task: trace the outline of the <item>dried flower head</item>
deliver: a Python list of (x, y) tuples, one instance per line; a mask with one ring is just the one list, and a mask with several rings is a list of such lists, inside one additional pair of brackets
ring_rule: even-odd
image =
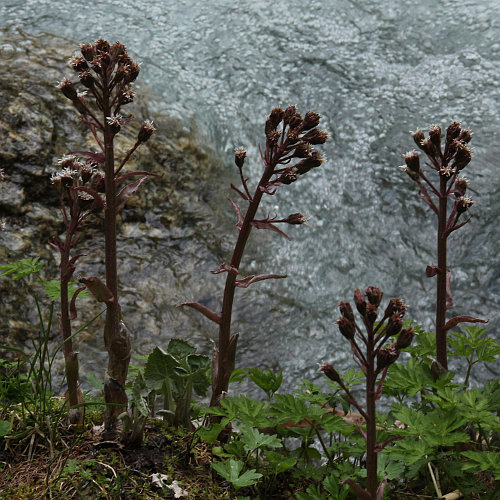
[(239, 147), (235, 149), (235, 163), (240, 170), (243, 166), (246, 158), (246, 151), (243, 147)]
[(138, 134), (137, 140), (139, 143), (143, 143), (148, 141), (155, 131), (156, 130), (154, 126), (153, 121), (149, 120), (145, 120), (142, 124)]
[(61, 184), (65, 186), (73, 184), (73, 179), (79, 175), (78, 171), (69, 167), (66, 167), (61, 170), (51, 175), (51, 184)]
[(457, 200), (456, 205), (457, 213), (461, 214), (468, 210), (474, 203), (474, 202), (470, 197), (466, 196), (462, 196)]
[(68, 78), (64, 78), (57, 86), (64, 96), (73, 101), (77, 100), (77, 92), (73, 84)]

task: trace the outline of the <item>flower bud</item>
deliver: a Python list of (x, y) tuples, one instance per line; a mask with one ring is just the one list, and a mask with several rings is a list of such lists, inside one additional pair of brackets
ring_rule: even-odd
[(425, 136), (423, 132), (419, 129), (416, 130), (416, 131), (412, 133), (412, 136), (416, 145), (420, 148), (421, 143), (425, 138)]
[(79, 74), (80, 82), (86, 87), (90, 89), (92, 89), (93, 88), (95, 84), (95, 80), (90, 71), (84, 71)]
[(320, 115), (317, 113), (310, 111), (305, 114), (302, 124), (302, 130), (305, 131), (309, 130), (315, 127), (319, 124), (320, 120)]
[(384, 313), (384, 317), (388, 318), (394, 315), (394, 314), (398, 314), (401, 318), (405, 314), (407, 307), (401, 299), (397, 298), (392, 298), (389, 302)]
[(438, 152), (439, 151), (441, 150), (441, 128), (440, 126), (435, 124), (436, 125), (431, 125), (430, 129), (429, 130), (429, 137)]
[(466, 192), (468, 182), (466, 178), (457, 178), (455, 182), (455, 193), (460, 196), (464, 196)]
[(99, 51), (105, 53), (109, 53), (110, 49), (110, 44), (106, 41), (102, 39), (100, 39), (96, 41), (95, 44), (97, 51)]
[(240, 147), (235, 150), (235, 163), (240, 170), (243, 166), (246, 158), (246, 152), (244, 148)]
[(401, 330), (401, 331), (396, 341), (396, 349), (399, 350), (404, 349), (410, 346), (413, 340), (413, 339), (416, 335), (416, 331), (413, 328), (409, 327), (411, 328)]
[(454, 140), (458, 138), (461, 132), (461, 124), (458, 122), (454, 121), (448, 126), (447, 130), (446, 139), (446, 143), (449, 144)]
[(346, 318), (350, 321), (354, 323), (355, 320), (354, 317), (353, 311), (351, 306), (350, 303), (346, 302), (340, 302), (339, 305), (339, 309), (342, 316)]
[(317, 144), (324, 144), (328, 138), (328, 133), (317, 129), (313, 129), (306, 133), (301, 139), (306, 142), (310, 144), (316, 145)]
[(296, 168), (299, 175), (303, 175), (313, 168), (319, 167), (323, 161), (323, 157), (321, 153), (317, 151), (313, 150), (310, 157), (303, 160), (295, 165), (295, 169)]
[(138, 63), (132, 62), (127, 69), (127, 73), (125, 79), (126, 82), (129, 83), (135, 81), (138, 76), (140, 71), (140, 67)]
[(282, 221), (292, 225), (299, 225), (306, 224), (308, 219), (306, 216), (300, 213), (293, 213), (295, 214), (291, 214), (285, 219)]
[(403, 155), (407, 168), (410, 172), (408, 172), (410, 176), (414, 173), (417, 179), (420, 171), (419, 157), (418, 153), (414, 150)]
[(347, 317), (342, 317), (337, 320), (337, 324), (340, 332), (346, 339), (350, 341), (354, 339), (355, 333), (355, 328), (354, 323), (350, 321)]
[(285, 110), (283, 116), (283, 120), (285, 125), (288, 125), (292, 117), (294, 117), (297, 113), (296, 106), (292, 105), (293, 106), (288, 106)]
[(133, 101), (135, 97), (135, 93), (130, 89), (125, 89), (120, 96), (120, 104), (124, 105), (133, 102)]
[(298, 113), (297, 113), (290, 119), (289, 124), (290, 128), (294, 129), (299, 127), (302, 123), (302, 116)]
[(77, 56), (73, 57), (75, 58), (70, 59), (69, 64), (76, 72), (80, 72), (85, 71), (89, 69), (87, 62), (84, 58), (85, 57)]
[(126, 54), (126, 49), (125, 45), (120, 42), (115, 42), (111, 47), (111, 51), (114, 58), (116, 58), (121, 55)]
[(393, 314), (389, 319), (387, 323), (387, 327), (386, 334), (389, 336), (394, 336), (398, 334), (401, 330), (403, 323), (403, 322), (400, 315), (398, 314)]
[(378, 288), (373, 286), (369, 286), (365, 291), (366, 296), (369, 302), (375, 306), (376, 307), (378, 307), (381, 301), (383, 296), (383, 292)]
[(110, 129), (113, 134), (117, 134), (120, 131), (121, 127), (122, 120), (122, 116), (118, 114), (113, 114), (112, 116), (108, 117), (106, 117), (106, 121), (108, 124)]
[(285, 169), (281, 175), (277, 178), (277, 182), (285, 185), (289, 185), (294, 182), (298, 180), (299, 176), (298, 177), (297, 169), (294, 167), (290, 167), (286, 169)]
[(96, 53), (95, 51), (95, 47), (93, 44), (85, 43), (80, 46), (80, 48), (81, 52), (84, 58), (88, 61), (92, 61), (95, 57)]
[(342, 382), (341, 378), (339, 374), (331, 364), (323, 362), (320, 366), (320, 371), (322, 371), (328, 378), (334, 382), (338, 383)]
[(357, 309), (359, 313), (363, 316), (365, 315), (367, 305), (364, 299), (364, 295), (359, 289), (355, 289), (354, 294), (354, 301)]
[[(268, 119), (269, 124), (272, 129), (276, 129), (282, 120), (285, 113), (283, 109), (280, 107), (275, 107), (271, 112)], [(267, 123), (266, 121), (266, 125), (267, 127)]]
[(310, 145), (304, 142), (300, 142), (295, 148), (293, 156), (297, 158), (306, 158), (310, 156), (312, 151), (312, 149)]
[(147, 120), (142, 123), (142, 124), (140, 129), (138, 133), (137, 142), (142, 143), (143, 143), (147, 142), (154, 132), (156, 130), (153, 125), (153, 121)]
[(456, 141), (457, 150), (455, 154), (455, 160), (454, 165), (458, 170), (462, 170), (466, 166), (469, 164), (472, 158), (472, 152), (470, 148), (465, 144), (461, 142)]
[(281, 133), (277, 131), (272, 131), (267, 134), (267, 142), (270, 147), (275, 147), (278, 142), (281, 136)]
[(433, 157), (437, 154), (437, 151), (433, 143), (430, 138), (425, 138), (420, 144), (419, 146), (428, 156)]
[(399, 356), (399, 352), (392, 346), (387, 347), (389, 348), (383, 348), (379, 349), (376, 357), (377, 361), (377, 371), (380, 371), (387, 367), (391, 364), (395, 362)]
[(467, 211), (474, 203), (474, 202), (470, 197), (466, 196), (461, 196), (456, 202), (456, 209), (458, 214), (461, 214)]
[(472, 134), (470, 130), (466, 129), (464, 130), (462, 130), (458, 138), (458, 140), (464, 143), (469, 143), (472, 137)]
[(60, 89), (64, 96), (73, 101), (77, 100), (77, 92), (74, 86), (71, 81), (67, 78), (65, 78), (58, 84), (58, 88)]

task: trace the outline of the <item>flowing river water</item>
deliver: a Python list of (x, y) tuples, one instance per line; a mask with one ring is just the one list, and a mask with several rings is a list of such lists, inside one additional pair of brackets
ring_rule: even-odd
[[(291, 243), (264, 231), (253, 234), (243, 266), (245, 275), (267, 272), (288, 273), (288, 280), (269, 281), (239, 293), (234, 330), (241, 332), (239, 365), (283, 369), (287, 387), (293, 387), (303, 376), (314, 377), (317, 363), (326, 359), (341, 368), (353, 366), (351, 356), (335, 325), (338, 301), (351, 299), (353, 288), (374, 285), (383, 289), (386, 298), (400, 296), (409, 304), (409, 316), (431, 329), (433, 322), (435, 281), (424, 276), (425, 266), (435, 263), (436, 218), (417, 197), (414, 184), (399, 168), (402, 154), (415, 147), (408, 131), (457, 120), (473, 130), (473, 162), (465, 169), (474, 203), (471, 222), (450, 238), (449, 253), (455, 307), (449, 314), (468, 314), (489, 319), (488, 333), (498, 337), (500, 322), (500, 261), (498, 256), (500, 201), (498, 166), (500, 155), (500, 3), (495, 0), (444, 1), (332, 0), (301, 2), (297, 0), (262, 1), (196, 0), (110, 0), (95, 2), (80, 0), (3, 0), (0, 4), (0, 28), (19, 28), (31, 34), (52, 33), (80, 43), (102, 38), (122, 41), (142, 66), (141, 78), (153, 89), (155, 110), (195, 123), (220, 154), (222, 171), (231, 171), (233, 147), (243, 145), (248, 149), (248, 165), (255, 179), (260, 171), (258, 143), (263, 141), (264, 119), (274, 105), (297, 104), (299, 111), (315, 110), (323, 116), (322, 126), (332, 137), (323, 149), (328, 159), (322, 167), (263, 203), (264, 212), (282, 215), (300, 211), (311, 217), (307, 226), (290, 229)], [(215, 262), (200, 262), (189, 266), (174, 300), (200, 300), (217, 309), (212, 293), (221, 288), (220, 278), (210, 274)], [(167, 344), (168, 325), (161, 334), (140, 342), (144, 354), (157, 343)], [(477, 377), (498, 376), (499, 367), (491, 365)], [(156, 282), (156, 296), (169, 293)], [(230, 260), (230, 236), (223, 259)]]

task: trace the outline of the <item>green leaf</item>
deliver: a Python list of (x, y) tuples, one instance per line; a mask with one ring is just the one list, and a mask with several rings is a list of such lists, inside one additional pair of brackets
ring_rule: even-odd
[(249, 378), (270, 397), (274, 393), (280, 388), (283, 378), (282, 371), (279, 372), (279, 374), (275, 374), (272, 370), (269, 369), (265, 371), (259, 368), (252, 368), (246, 371)]
[(4, 436), (8, 435), (11, 429), (11, 425), (9, 421), (0, 420), (0, 436)]
[(167, 348), (167, 352), (179, 360), (186, 357), (191, 354), (195, 353), (196, 348), (192, 346), (184, 340), (175, 338), (170, 340)]
[[(42, 285), (46, 294), (52, 301), (57, 301), (60, 297), (60, 280), (56, 280), (42, 281), (41, 280), (37, 282)], [(72, 298), (78, 288), (80, 288), (80, 284), (77, 282), (68, 282), (68, 294), (70, 299)], [(87, 289), (80, 291), (78, 298), (88, 298), (90, 297), (89, 293)]]
[(245, 395), (236, 397), (229, 397), (222, 399), (220, 407), (212, 407), (205, 410), (210, 414), (227, 417), (229, 420), (239, 422), (245, 425), (260, 427), (267, 427), (271, 426), (272, 422), (269, 417), (268, 411), (269, 403), (254, 400)]
[(476, 451), (465, 451), (460, 454), (471, 460), (471, 462), (467, 462), (462, 465), (462, 470), (477, 470), (485, 472), (490, 470), (496, 480), (500, 480), (500, 454), (497, 452), (488, 452), (484, 451), (480, 452)]
[(34, 258), (26, 259), (22, 259), (13, 263), (0, 266), (0, 271), (4, 271), (0, 276), (14, 275), (10, 277), (15, 280), (33, 274), (38, 273), (45, 264), (46, 263), (38, 264), (39, 256)]
[(278, 423), (283, 424), (290, 420), (294, 423), (297, 423), (306, 418), (313, 420), (318, 421), (321, 416), (327, 412), (326, 409), (318, 405), (312, 405), (308, 406), (304, 400), (298, 398), (290, 394), (281, 395), (276, 393), (275, 400), (271, 405), (270, 413), (277, 419)]
[(176, 375), (175, 369), (179, 367), (179, 363), (170, 353), (166, 353), (158, 347), (155, 347), (148, 357), (144, 372), (146, 382), (149, 388), (157, 390), (161, 389), (164, 382)]
[(261, 478), (263, 474), (258, 473), (253, 469), (248, 470), (241, 475), (240, 474), (243, 467), (243, 462), (231, 459), (225, 463), (219, 462), (212, 462), (212, 466), (215, 471), (225, 479), (231, 483), (237, 489), (255, 484), (259, 478)]
[(293, 457), (286, 457), (279, 452), (271, 451), (266, 451), (265, 456), (268, 462), (270, 470), (274, 474), (278, 474), (290, 469), (297, 463), (297, 459)]
[(243, 444), (246, 451), (251, 451), (268, 446), (274, 448), (278, 447), (282, 447), (281, 440), (275, 435), (268, 435), (261, 433), (253, 427), (246, 427), (242, 430), (240, 439)]
[(206, 443), (212, 444), (216, 441), (219, 435), (228, 423), (220, 422), (222, 423), (212, 424), (209, 427), (201, 426), (196, 430), (196, 434), (198, 434)]
[(146, 417), (149, 415), (149, 409), (147, 403), (145, 399), (142, 395), (142, 392), (147, 388), (145, 380), (143, 375), (140, 370), (134, 381), (132, 389), (132, 399), (131, 403), (140, 414), (141, 416)]

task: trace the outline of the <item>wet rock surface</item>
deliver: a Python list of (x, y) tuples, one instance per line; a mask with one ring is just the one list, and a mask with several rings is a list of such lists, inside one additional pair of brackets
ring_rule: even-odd
[[(219, 265), (222, 251), (220, 237), (232, 223), (225, 212), (217, 212), (229, 181), (230, 171), (203, 140), (177, 120), (151, 115), (147, 108), (148, 91), (138, 86), (136, 102), (127, 109), (135, 118), (117, 137), (118, 157), (122, 157), (134, 140), (142, 119), (153, 119), (157, 130), (152, 139), (140, 148), (128, 165), (129, 169), (148, 170), (163, 177), (148, 179), (122, 212), (119, 227), (118, 245), (121, 304), (125, 320), (132, 333), (133, 351), (140, 354), (148, 353), (153, 345), (167, 343), (170, 337), (188, 337), (205, 351), (209, 349), (203, 320), (175, 309), (175, 305), (184, 300), (202, 300), (211, 296), (205, 279), (200, 283), (190, 278), (198, 273), (203, 274)], [(97, 150), (87, 127), (78, 121), (77, 113), (55, 86), (65, 76), (74, 77), (65, 62), (78, 46), (67, 41), (48, 35), (34, 37), (11, 31), (0, 31), (0, 167), (4, 172), (7, 181), (0, 184), (0, 216), (6, 223), (6, 229), (0, 232), (0, 265), (27, 257), (38, 257), (46, 263), (41, 275), (47, 280), (57, 278), (57, 253), (47, 244), (50, 237), (62, 234), (64, 229), (59, 208), (57, 191), (50, 181), (50, 174), (57, 170), (57, 160), (71, 150)], [(42, 287), (32, 282), (0, 278), (0, 343), (27, 348), (38, 331), (38, 321), (31, 293), (43, 298)], [(96, 217), (85, 229), (74, 253), (85, 253), (74, 275), (93, 275), (104, 278), (102, 219)], [(93, 371), (100, 377), (106, 361), (101, 339), (102, 321), (98, 320), (77, 336), (83, 373)], [(79, 301), (79, 317), (74, 326), (87, 321), (102, 310), (91, 298)], [(55, 325), (51, 333), (56, 341), (59, 333)]]

